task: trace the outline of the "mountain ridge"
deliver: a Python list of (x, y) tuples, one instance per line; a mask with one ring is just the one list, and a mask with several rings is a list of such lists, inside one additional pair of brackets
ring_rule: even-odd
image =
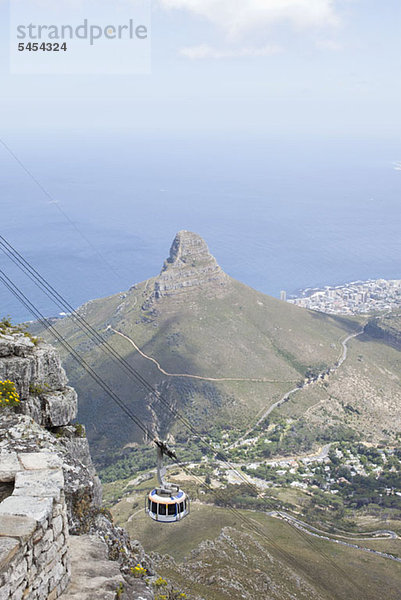
[[(89, 302), (78, 309), (79, 314), (104, 335), (105, 339), (161, 393), (173, 407), (183, 412), (195, 426), (207, 432), (210, 420), (218, 427), (228, 424), (245, 429), (263, 408), (276, 401), (311, 369), (318, 370), (336, 363), (341, 353), (341, 339), (358, 327), (356, 320), (337, 318), (302, 309), (263, 294), (235, 280), (223, 272), (200, 235), (184, 230), (177, 234), (159, 275), (132, 286), (129, 291)], [(105, 375), (110, 385), (115, 388), (137, 413), (159, 435), (178, 434), (179, 426), (169, 413), (147, 393), (135, 384), (103, 355), (101, 348), (83, 335), (73, 318), (67, 317), (56, 323), (57, 331), (93, 366)], [(119, 443), (123, 446), (131, 441), (141, 441), (137, 432), (127, 432), (125, 423), (109, 410), (109, 399), (96, 390), (97, 406), (93, 407), (93, 385), (83, 371), (60, 348), (70, 379), (82, 398), (80, 419), (88, 425), (88, 435), (97, 448)], [(183, 374), (181, 378), (164, 375), (128, 341), (113, 333), (112, 328), (127, 336), (143, 354), (160, 364), (167, 373)], [(112, 432), (118, 432), (111, 441), (99, 432), (100, 426), (112, 422)], [(194, 375), (219, 381), (194, 381), (189, 378)], [(44, 332), (46, 339), (56, 343), (50, 332)], [(221, 381), (232, 378), (237, 381)]]

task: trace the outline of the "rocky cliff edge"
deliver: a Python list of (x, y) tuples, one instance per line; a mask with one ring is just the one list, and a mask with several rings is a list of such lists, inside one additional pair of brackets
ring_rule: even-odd
[[(69, 589), (62, 595), (63, 600), (78, 598), (85, 600), (116, 598), (151, 600), (154, 596), (149, 585), (133, 576), (133, 568), (139, 563), (146, 571), (147, 576), (152, 577), (154, 568), (139, 543), (132, 541), (123, 529), (114, 526), (110, 515), (101, 508), (102, 488), (92, 461), (84, 426), (72, 423), (77, 413), (77, 395), (68, 383), (58, 355), (52, 347), (3, 321), (0, 328), (0, 381), (10, 381), (14, 384), (20, 401), (12, 408), (0, 402), (0, 470), (3, 482), (7, 481), (7, 467), (10, 457), (50, 452), (61, 460), (64, 479), (69, 531), (72, 535), (71, 548), (73, 568), (73, 577)], [(82, 548), (86, 549), (87, 562), (82, 570)], [(74, 580), (74, 558), (75, 556), (76, 576)], [(10, 471), (9, 481), (14, 477)]]

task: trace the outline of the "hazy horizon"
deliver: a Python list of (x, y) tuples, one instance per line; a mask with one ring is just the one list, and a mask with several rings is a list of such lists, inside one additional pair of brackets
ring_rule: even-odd
[[(242, 4), (221, 0), (152, 0), (152, 72), (148, 75), (17, 75), (9, 73), (8, 46), (14, 43), (8, 23), (8, 2), (0, 0), (1, 55), (0, 137), (68, 216), (67, 220), (30, 179), (13, 157), (0, 145), (3, 234), (76, 305), (88, 299), (122, 290), (158, 272), (177, 229), (193, 229), (205, 238), (220, 264), (229, 274), (262, 291), (277, 296), (282, 288), (290, 293), (301, 287), (338, 283), (373, 277), (398, 277), (401, 256), (399, 196), (401, 172), (396, 165), (401, 161), (399, 105), (401, 97), (399, 24), (401, 5), (393, 0), (377, 7), (377, 2), (340, 0), (291, 0), (282, 5), (279, 0), (243, 0)], [(2, 311), (21, 316), (20, 310), (5, 289), (0, 290)], [(52, 14), (63, 8), (64, 3), (51, 3)], [(55, 312), (45, 301), (42, 308), (46, 314)], [(98, 252), (113, 266), (104, 267)], [(78, 234), (74, 226), (88, 238), (89, 244)], [(86, 0), (75, 2), (84, 11)], [(27, 290), (39, 301), (30, 284)], [(115, 0), (127, 7), (128, 0)]]
[[(5, 150), (1, 149), (3, 217), (7, 226), (2, 234), (75, 306), (90, 299), (122, 291), (158, 273), (176, 232), (181, 229), (193, 230), (203, 236), (223, 269), (232, 276), (263, 292), (278, 297), (282, 288), (290, 294), (300, 288), (344, 283), (352, 280), (375, 278), (401, 278), (400, 260), (401, 254), (399, 196), (399, 172), (395, 169), (397, 142), (367, 143), (324, 139), (319, 141), (238, 139), (230, 144), (219, 138), (143, 139), (140, 144), (129, 136), (85, 139), (70, 134), (62, 138), (62, 144), (55, 148), (56, 136), (42, 140), (44, 154), (37, 156), (33, 145), (13, 139), (13, 148), (53, 199), (59, 202), (60, 212)], [(41, 296), (30, 281), (24, 281), (3, 254), (0, 263), (7, 272), (13, 275), (47, 316), (59, 312), (46, 297)], [(0, 289), (1, 312), (17, 319), (29, 318), (7, 290)]]

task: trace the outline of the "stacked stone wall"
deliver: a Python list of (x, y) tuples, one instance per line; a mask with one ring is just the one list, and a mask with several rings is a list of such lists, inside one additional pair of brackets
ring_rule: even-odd
[(0, 453), (0, 482), (14, 483), (14, 492), (0, 503), (0, 600), (56, 600), (66, 588), (70, 579), (70, 560), (68, 550), (68, 525), (64, 489), (64, 480), (61, 459), (55, 454), (48, 452), (29, 453), (4, 452)]

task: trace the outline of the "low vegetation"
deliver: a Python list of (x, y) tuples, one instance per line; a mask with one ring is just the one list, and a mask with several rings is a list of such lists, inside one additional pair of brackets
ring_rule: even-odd
[(20, 403), (20, 399), (16, 389), (15, 383), (9, 380), (0, 381), (0, 408), (5, 407), (12, 407), (16, 406)]
[[(171, 582), (175, 589), (183, 590), (190, 599), (197, 595), (208, 600), (231, 600), (239, 595), (239, 590), (255, 598), (262, 597), (264, 592), (275, 600), (293, 597), (303, 600), (347, 600), (354, 598), (397, 600), (399, 592), (399, 564), (361, 551), (308, 536), (298, 531), (285, 522), (260, 512), (240, 510), (237, 514), (226, 508), (197, 503), (193, 503), (190, 517), (172, 527), (162, 527), (145, 516), (144, 511), (124, 513), (128, 504), (125, 500), (112, 510), (118, 524), (123, 514), (134, 515), (127, 526), (128, 530), (137, 537), (148, 551), (153, 550), (159, 557), (156, 567), (162, 578)], [(391, 551), (393, 543), (389, 540), (371, 544), (382, 551)], [(258, 532), (248, 529), (241, 519), (241, 514), (252, 520)], [(338, 569), (342, 569), (347, 575), (347, 579), (338, 577)], [(350, 580), (355, 580), (355, 590)]]
[[(399, 563), (355, 549), (301, 534), (280, 518), (297, 519), (328, 537), (353, 539), (367, 531), (366, 548), (400, 557), (399, 539), (375, 538), (368, 533), (390, 529), (401, 534), (401, 455), (395, 444), (401, 440), (400, 402), (401, 394), (399, 350), (367, 335), (350, 340), (346, 359), (336, 371), (343, 352), (342, 342), (350, 332), (360, 330), (362, 320), (338, 318), (306, 311), (273, 300), (232, 280), (228, 294), (213, 298), (194, 296), (189, 310), (183, 302), (165, 298), (150, 310), (149, 301), (154, 279), (124, 294), (92, 302), (85, 307), (85, 317), (163, 395), (164, 403), (145, 393), (77, 329), (75, 320), (66, 318), (55, 324), (61, 333), (128, 403), (138, 417), (157, 430), (161, 437), (173, 436), (175, 449), (185, 468), (168, 464), (168, 476), (184, 488), (192, 500), (191, 516), (171, 529), (146, 519), (142, 505), (147, 490), (155, 485), (155, 448), (142, 445), (142, 433), (133, 429), (117, 411), (110, 411), (110, 400), (102, 396), (92, 403), (93, 388), (85, 373), (73, 366), (70, 357), (65, 356), (70, 378), (81, 396), (81, 420), (92, 425), (89, 434), (105, 488), (105, 499), (118, 524), (123, 525), (149, 549), (173, 556), (173, 560), (162, 559), (162, 580), (173, 580), (174, 587), (154, 586), (158, 600), (176, 600), (177, 589), (190, 590), (207, 600), (229, 600), (240, 595), (241, 585), (248, 592), (258, 577), (271, 596), (288, 597), (348, 600), (352, 597), (397, 599), (399, 594)], [(323, 563), (319, 548), (368, 593), (356, 595), (333, 567)], [(206, 442), (206, 446), (167, 410), (166, 401), (187, 418)], [(109, 323), (133, 339), (144, 353), (159, 362), (165, 372), (139, 353), (126, 340), (106, 329)], [(264, 532), (258, 539), (247, 529), (233, 508), (259, 523)], [(286, 398), (258, 427), (254, 426), (269, 406)], [(203, 380), (168, 375), (164, 372), (199, 375)], [(243, 381), (207, 381), (232, 377)], [(188, 563), (199, 576), (192, 580)], [(229, 469), (222, 455), (236, 466)], [(238, 476), (238, 469), (251, 485)], [(225, 527), (233, 529), (224, 538)], [(297, 583), (290, 578), (295, 571)]]
[(21, 324), (16, 325), (12, 323), (11, 319), (8, 317), (3, 317), (0, 321), (0, 334), (5, 335), (11, 335), (17, 333), (23, 334), (26, 338), (27, 337), (36, 347), (40, 341), (40, 338), (32, 335), (27, 329), (28, 326)]

